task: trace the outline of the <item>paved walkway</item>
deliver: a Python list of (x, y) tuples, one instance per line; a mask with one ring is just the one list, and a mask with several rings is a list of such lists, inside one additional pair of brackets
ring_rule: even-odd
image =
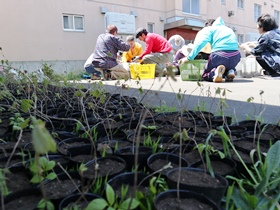
[[(156, 106), (165, 105), (171, 107), (175, 107), (178, 109), (184, 109), (193, 110), (199, 106), (203, 110), (211, 111), (218, 116), (221, 104), (223, 104), (223, 110), (225, 114), (234, 117), (234, 121), (239, 121), (249, 119), (254, 119), (257, 117), (267, 123), (276, 123), (280, 122), (280, 78), (272, 78), (264, 76), (249, 78), (235, 78), (234, 82), (214, 83), (204, 81), (199, 83), (194, 81), (182, 81), (180, 76), (176, 76), (177, 81), (165, 77), (138, 81), (134, 80), (124, 81), (102, 81), (106, 89), (111, 93), (121, 93), (121, 94), (135, 97), (140, 101), (150, 106)], [(84, 83), (89, 83), (87, 79)], [(97, 81), (89, 81), (91, 83)]]

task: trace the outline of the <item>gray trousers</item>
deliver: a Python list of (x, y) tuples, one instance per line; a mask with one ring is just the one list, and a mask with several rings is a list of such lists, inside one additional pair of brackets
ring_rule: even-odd
[(156, 74), (158, 74), (162, 73), (168, 62), (172, 62), (173, 58), (173, 53), (172, 51), (169, 53), (152, 53), (145, 55), (142, 59), (142, 63), (145, 64), (156, 64), (156, 70), (155, 68)]

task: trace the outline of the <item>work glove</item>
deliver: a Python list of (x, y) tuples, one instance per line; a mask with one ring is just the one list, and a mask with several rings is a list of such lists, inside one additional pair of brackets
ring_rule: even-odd
[(136, 62), (141, 60), (139, 56), (135, 56), (132, 60), (132, 62)]
[(179, 65), (183, 65), (185, 63), (189, 61), (187, 57), (185, 57), (183, 58), (178, 61)]

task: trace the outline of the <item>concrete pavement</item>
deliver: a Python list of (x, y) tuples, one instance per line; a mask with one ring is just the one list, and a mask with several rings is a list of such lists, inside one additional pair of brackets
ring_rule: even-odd
[[(248, 119), (255, 119), (257, 118), (267, 123), (272, 123), (277, 124), (280, 120), (280, 78), (272, 78), (265, 76), (261, 76), (249, 78), (236, 77), (233, 82), (213, 83), (204, 81), (199, 83), (194, 81), (182, 81), (180, 76), (176, 76), (177, 81), (173, 81), (172, 79), (167, 77), (143, 80), (139, 81), (135, 80), (122, 81), (102, 81), (105, 89), (112, 93), (118, 93), (136, 98), (143, 103), (149, 106), (164, 106), (175, 107), (178, 109), (185, 109), (192, 110), (200, 107), (201, 110), (210, 111), (216, 115), (218, 115), (221, 107), (223, 107), (224, 114), (232, 116), (234, 121), (240, 121)], [(86, 80), (85, 83), (89, 83), (89, 87), (94, 81)]]

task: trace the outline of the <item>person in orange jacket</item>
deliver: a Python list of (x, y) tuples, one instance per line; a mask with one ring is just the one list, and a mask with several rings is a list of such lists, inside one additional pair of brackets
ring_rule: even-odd
[(137, 56), (141, 55), (143, 51), (142, 45), (136, 42), (135, 41), (135, 37), (133, 35), (129, 35), (126, 40), (129, 45), (130, 45), (130, 49), (128, 51), (124, 52), (123, 53), (122, 58), (122, 62), (130, 62)]

